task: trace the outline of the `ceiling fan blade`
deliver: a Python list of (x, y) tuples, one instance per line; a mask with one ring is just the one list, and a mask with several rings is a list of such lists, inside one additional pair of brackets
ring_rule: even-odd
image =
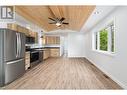
[(57, 20), (54, 19), (49, 17), (50, 20), (55, 21)]
[(64, 22), (61, 24), (70, 24), (65, 22)]
[(61, 22), (66, 19), (63, 17), (60, 19)]

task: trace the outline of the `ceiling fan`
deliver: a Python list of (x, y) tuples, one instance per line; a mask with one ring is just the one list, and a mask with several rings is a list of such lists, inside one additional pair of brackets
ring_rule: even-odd
[(59, 27), (63, 24), (68, 25), (70, 23), (64, 22), (62, 22), (66, 19), (63, 17), (59, 19), (60, 18), (50, 18), (49, 16), (48, 20), (49, 19), (53, 22), (49, 22), (49, 24), (54, 24), (58, 27)]

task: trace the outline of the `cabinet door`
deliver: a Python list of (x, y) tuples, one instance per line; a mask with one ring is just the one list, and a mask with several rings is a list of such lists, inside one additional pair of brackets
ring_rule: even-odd
[(26, 28), (24, 27), (20, 27), (22, 28), (21, 31), (22, 33), (26, 34)]
[(46, 50), (44, 50), (43, 53), (43, 59), (46, 59), (50, 57), (50, 50), (48, 49)]
[(50, 49), (50, 56), (53, 57), (59, 57), (60, 55), (60, 50), (58, 49)]
[(60, 37), (56, 37), (56, 44), (60, 44)]
[(15, 31), (18, 31), (17, 26), (17, 24), (12, 23), (8, 23), (7, 26), (7, 28)]
[(29, 30), (28, 35), (28, 36), (32, 36), (32, 33), (31, 32), (33, 31)]
[(49, 37), (49, 43), (52, 44), (53, 44), (53, 38), (51, 37)]
[(25, 55), (25, 70), (27, 70), (30, 66), (30, 52), (26, 52)]
[(45, 44), (49, 44), (49, 37), (46, 36), (45, 39)]
[(45, 39), (45, 43), (48, 44), (60, 44), (60, 37), (52, 36), (46, 36)]
[(29, 36), (29, 30), (26, 28), (24, 28), (24, 31), (25, 35)]
[(19, 24), (17, 27), (18, 32), (22, 32), (23, 34), (23, 26), (22, 28)]
[(38, 43), (38, 34), (39, 33), (35, 32), (35, 42)]
[(52, 37), (52, 44), (56, 44), (55, 39), (57, 37)]
[(46, 43), (46, 37), (44, 35), (42, 39), (41, 37), (42, 43), (42, 45), (45, 45)]

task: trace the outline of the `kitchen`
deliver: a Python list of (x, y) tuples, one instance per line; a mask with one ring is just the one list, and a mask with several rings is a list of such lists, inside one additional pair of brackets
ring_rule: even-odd
[[(34, 32), (26, 28), (16, 24), (10, 23), (8, 24), (7, 25), (8, 29), (0, 29), (1, 36), (6, 35), (3, 37), (5, 38), (1, 37), (1, 42), (2, 40), (2, 39), (6, 39), (4, 40), (3, 40), (6, 45), (5, 46), (5, 47), (9, 47), (5, 49), (5, 54), (4, 52), (0, 55), (6, 54), (7, 58), (11, 58), (6, 61), (11, 60), (12, 60), (12, 62), (8, 63), (6, 63), (10, 65), (10, 66), (7, 67), (5, 66), (7, 69), (5, 69), (5, 81), (3, 76), (2, 78), (1, 76), (1, 83), (0, 85), (2, 86), (11, 82), (23, 75), (27, 70), (32, 68), (37, 65), (41, 63), (44, 63), (42, 62), (50, 57), (60, 57), (60, 36), (44, 36), (40, 38), (43, 39), (43, 46), (38, 46), (38, 33), (36, 32)], [(23, 58), (21, 62), (23, 62), (24, 63), (25, 60), (25, 66), (22, 63), (22, 69), (20, 65), (15, 65), (13, 64), (17, 64), (13, 62), (13, 58), (11, 59), (12, 55), (16, 57), (16, 59), (19, 59), (21, 54), (21, 58)], [(3, 49), (1, 46), (2, 50), (4, 50), (4, 46)], [(1, 34), (4, 32), (6, 34)], [(10, 50), (11, 48), (12, 52), (10, 52)], [(20, 63), (20, 60), (17, 60), (17, 62), (19, 61)], [(2, 66), (0, 67), (3, 67), (3, 64), (1, 64)], [(13, 37), (14, 39), (14, 40), (12, 39)], [(3, 43), (2, 41), (1, 43), (1, 44)], [(19, 54), (19, 57), (16, 56), (18, 56)], [(13, 54), (11, 55), (9, 54)], [(3, 70), (2, 72), (4, 72)], [(9, 33), (11, 34), (8, 34)], [(11, 65), (12, 64), (12, 67)]]

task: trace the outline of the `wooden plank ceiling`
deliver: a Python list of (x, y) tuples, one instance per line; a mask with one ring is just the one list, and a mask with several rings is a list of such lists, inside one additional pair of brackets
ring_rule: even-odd
[(67, 18), (63, 21), (65, 22), (69, 22), (69, 25), (62, 25), (61, 29), (68, 29), (72, 30), (79, 31), (83, 25), (87, 20), (88, 18), (91, 14), (95, 7), (96, 6), (16, 6), (16, 12), (28, 20), (36, 24), (41, 27), (47, 31), (49, 31), (56, 30), (58, 27), (57, 28), (55, 24), (51, 24), (47, 23), (51, 20), (48, 19), (48, 17), (55, 18), (63, 18), (61, 17)]

